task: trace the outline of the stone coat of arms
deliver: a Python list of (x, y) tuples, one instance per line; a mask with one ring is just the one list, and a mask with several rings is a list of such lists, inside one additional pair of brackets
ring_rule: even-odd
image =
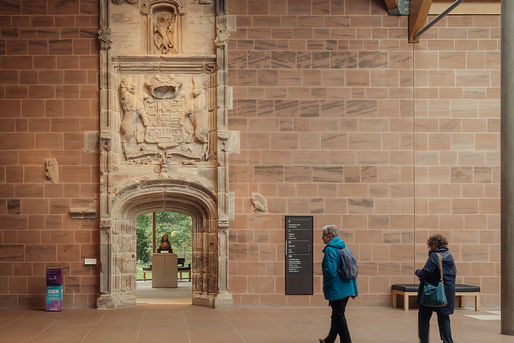
[(135, 84), (127, 79), (122, 80), (119, 87), (122, 118), (120, 128), (121, 142), (126, 159), (135, 163), (146, 162), (157, 159), (162, 162), (163, 158), (167, 160), (209, 160), (210, 113), (208, 107), (208, 85), (201, 80), (197, 80), (192, 76), (186, 88), (184, 80), (173, 75), (166, 76), (155, 76), (146, 85), (149, 96), (136, 96)]

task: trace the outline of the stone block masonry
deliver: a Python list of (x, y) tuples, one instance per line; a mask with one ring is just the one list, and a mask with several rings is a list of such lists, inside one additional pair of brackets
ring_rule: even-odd
[[(94, 307), (99, 291), (98, 266), (83, 266), (84, 257), (99, 258), (98, 219), (71, 219), (69, 209), (79, 203), (92, 204), (96, 209), (99, 190), (97, 144), (99, 127), (98, 62), (98, 1), (92, 0), (43, 1), (9, 0), (0, 3), (0, 308), (44, 308), (45, 288), (45, 270), (47, 266), (61, 266), (64, 271), (64, 308)], [(45, 174), (45, 159), (53, 158), (57, 161), (59, 178), (54, 184)]]
[[(360, 264), (359, 287), (361, 304), (390, 304), (390, 284), (416, 282), (413, 272), (427, 259), (425, 241), (431, 233), (443, 233), (449, 240), (458, 268), (458, 282), (482, 286), (483, 305), (499, 307), (500, 301), (500, 206), (500, 146), (499, 142), (500, 96), (500, 16), (447, 16), (423, 35), (418, 45), (408, 45), (407, 17), (387, 16), (383, 1), (361, 0), (288, 0), (266, 1), (227, 1), (228, 14), (236, 17), (237, 30), (231, 34), (229, 42), (229, 83), (233, 87), (234, 105), (229, 117), (230, 129), (241, 131), (241, 153), (230, 157), (230, 188), (236, 196), (236, 217), (230, 224), (230, 272), (229, 287), (235, 303), (243, 305), (324, 305), (320, 265), (322, 244), (320, 234), (315, 233), (314, 296), (284, 296), (284, 215), (314, 215), (315, 229), (331, 222), (341, 227), (343, 238), (357, 256)], [(268, 203), (268, 213), (253, 213), (252, 193), (260, 193)]]

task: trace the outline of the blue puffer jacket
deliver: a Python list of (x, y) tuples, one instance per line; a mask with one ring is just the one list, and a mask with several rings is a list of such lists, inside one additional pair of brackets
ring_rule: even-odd
[(323, 250), (324, 256), (322, 263), (323, 279), (323, 289), (324, 295), (327, 300), (338, 300), (348, 296), (358, 296), (357, 284), (356, 280), (343, 280), (337, 272), (340, 263), (339, 250), (345, 247), (345, 242), (337, 237), (334, 237), (326, 246)]

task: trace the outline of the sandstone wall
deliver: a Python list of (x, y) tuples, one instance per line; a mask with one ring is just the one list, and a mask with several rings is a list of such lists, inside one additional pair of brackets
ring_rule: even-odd
[[(64, 268), (65, 307), (94, 306), (98, 294), (99, 270), (96, 266), (84, 266), (84, 258), (98, 258), (98, 219), (71, 219), (70, 209), (78, 209), (78, 214), (89, 207), (91, 212), (96, 212), (99, 189), (98, 150), (99, 113), (97, 32), (98, 28), (98, 0), (6, 0), (0, 2), (0, 198), (0, 308), (15, 307), (43, 308), (45, 296), (45, 271), (47, 266), (60, 266)], [(54, 157), (58, 166), (58, 181), (55, 174), (52, 180), (45, 176), (45, 161)]]
[[(231, 34), (229, 44), (229, 82), (235, 99), (229, 117), (230, 130), (241, 131), (241, 153), (230, 157), (230, 191), (236, 192), (236, 218), (230, 222), (229, 289), (236, 305), (325, 305), (321, 290), (321, 225), (334, 223), (342, 227), (342, 235), (360, 260), (360, 304), (389, 304), (391, 283), (416, 281), (412, 271), (421, 266), (426, 256), (425, 240), (430, 234), (441, 232), (449, 238), (459, 272), (458, 281), (482, 286), (484, 306), (499, 306), (499, 204), (500, 32), (498, 16), (448, 16), (422, 36), (420, 45), (407, 45), (407, 17), (388, 16), (380, 0), (258, 0), (226, 0), (227, 14), (236, 16), (237, 30)], [(99, 257), (98, 219), (71, 219), (70, 209), (98, 211), (99, 173), (98, 158), (98, 0), (3, 0), (0, 5), (0, 307), (42, 307), (44, 299), (44, 272), (47, 265), (65, 267), (65, 307), (94, 306), (99, 290), (99, 268), (83, 265), (83, 257)], [(284, 215), (314, 215), (315, 228), (315, 296), (284, 296)], [(251, 196), (257, 192), (267, 200), (267, 213), (253, 213)], [(58, 181), (45, 176), (45, 160), (55, 157), (58, 167)]]
[[(458, 281), (482, 286), (484, 306), (499, 306), (499, 197), (500, 39), (499, 16), (448, 16), (423, 35), (419, 45), (407, 44), (407, 17), (388, 16), (382, 0), (329, 1), (279, 0), (228, 1), (228, 13), (237, 17), (237, 31), (232, 34), (229, 46), (229, 78), (234, 90), (234, 108), (230, 114), (230, 130), (241, 130), (241, 154), (231, 156), (230, 189), (236, 194), (236, 219), (230, 223), (230, 288), (236, 304), (324, 305), (321, 287), (321, 225), (332, 223), (342, 227), (342, 237), (357, 255), (360, 265), (359, 283), (361, 304), (389, 304), (391, 283), (418, 282), (412, 273), (426, 260), (426, 240), (431, 233), (443, 233), (449, 240), (458, 267)], [(315, 265), (314, 296), (284, 296), (284, 215), (314, 215)], [(252, 212), (251, 193), (259, 193), (267, 199), (269, 213), (259, 214)]]

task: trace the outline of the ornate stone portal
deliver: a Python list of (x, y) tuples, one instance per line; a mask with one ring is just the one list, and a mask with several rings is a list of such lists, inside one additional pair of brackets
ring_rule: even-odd
[(212, 307), (231, 304), (231, 297), (228, 291), (228, 221), (233, 215), (233, 198), (228, 189), (228, 153), (238, 152), (239, 134), (227, 130), (227, 113), (231, 103), (231, 89), (226, 86), (227, 70), (226, 40), (234, 24), (233, 19), (223, 15), (223, 1), (177, 0), (113, 0), (109, 2), (101, 1), (100, 56), (101, 146), (100, 169), (100, 191), (101, 295), (97, 302), (99, 309), (135, 305), (136, 269), (136, 217), (154, 211), (176, 211), (190, 215), (193, 220), (193, 303)]

